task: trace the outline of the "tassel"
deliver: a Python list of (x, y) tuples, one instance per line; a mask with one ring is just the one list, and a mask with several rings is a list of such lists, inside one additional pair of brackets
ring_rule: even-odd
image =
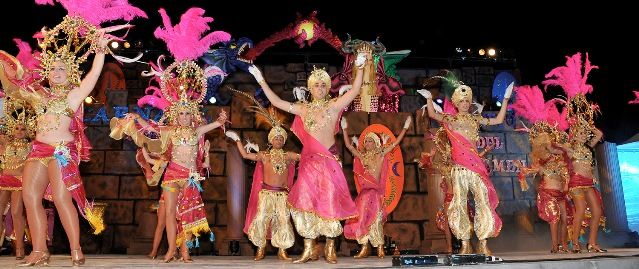
[(192, 241), (191, 240), (187, 240), (189, 241), (186, 241), (186, 245), (188, 249), (192, 249), (194, 246)]
[(199, 192), (203, 192), (203, 188), (201, 186), (195, 179), (195, 177), (190, 177), (189, 180), (189, 184), (193, 185), (194, 186), (198, 189)]
[(97, 212), (94, 212), (91, 207), (86, 207), (85, 210), (85, 215), (87, 220), (94, 229), (93, 235), (97, 235), (101, 233), (101, 232), (105, 230), (105, 226), (104, 221), (102, 215)]
[(199, 237), (196, 237), (195, 240), (195, 248), (199, 248), (200, 246), (199, 241)]
[(216, 240), (215, 235), (211, 229), (210, 233), (210, 237), (209, 238), (210, 242), (214, 242)]

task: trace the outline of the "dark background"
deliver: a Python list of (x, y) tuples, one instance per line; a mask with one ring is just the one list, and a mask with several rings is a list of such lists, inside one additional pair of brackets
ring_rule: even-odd
[[(631, 41), (636, 38), (637, 16), (629, 6), (599, 4), (587, 7), (582, 2), (569, 6), (557, 6), (558, 2), (517, 2), (499, 2), (481, 1), (473, 5), (460, 2), (412, 1), (261, 1), (199, 1), (191, 0), (173, 1), (130, 0), (132, 4), (146, 10), (150, 20), (134, 20), (135, 27), (127, 39), (133, 41), (142, 40), (146, 50), (165, 50), (164, 44), (153, 37), (152, 32), (161, 23), (157, 8), (164, 6), (175, 24), (183, 12), (193, 5), (207, 9), (206, 15), (215, 18), (211, 29), (228, 31), (234, 37), (247, 36), (257, 43), (295, 20), (297, 11), (304, 17), (314, 10), (319, 11), (317, 18), (342, 39), (349, 33), (355, 38), (372, 40), (378, 35), (389, 51), (407, 49), (412, 51), (409, 57), (398, 65), (407, 68), (441, 66), (441, 60), (456, 56), (455, 48), (471, 48), (474, 53), (480, 48), (494, 47), (503, 52), (499, 56), (511, 59), (521, 73), (523, 84), (540, 84), (545, 73), (566, 62), (564, 57), (579, 52), (589, 52), (591, 62), (601, 68), (592, 72), (589, 81), (596, 91), (588, 97), (601, 105), (602, 114), (596, 123), (606, 134), (605, 139), (611, 142), (622, 143), (639, 131), (639, 105), (627, 105), (634, 96), (631, 90), (639, 89), (638, 46)], [(11, 39), (17, 37), (26, 40), (43, 26), (54, 27), (67, 12), (60, 6), (38, 6), (31, 0), (11, 1), (11, 7), (4, 5), (0, 23), (0, 48), (14, 55), (17, 50)], [(272, 54), (299, 49), (292, 41), (286, 41), (267, 52)], [(332, 52), (331, 48), (318, 41), (313, 47), (302, 49)], [(551, 91), (549, 96), (556, 95), (560, 91)]]

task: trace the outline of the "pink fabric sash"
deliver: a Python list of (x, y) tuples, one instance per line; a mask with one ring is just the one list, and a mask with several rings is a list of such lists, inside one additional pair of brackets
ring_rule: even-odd
[(488, 171), (482, 159), (476, 151), (476, 145), (460, 134), (457, 133), (445, 125), (444, 127), (446, 131), (451, 144), (451, 156), (454, 163), (478, 174), (481, 178), (487, 190), (489, 204), (494, 220), (494, 224), (492, 237), (498, 236), (502, 226), (502, 221), (495, 210), (500, 202), (495, 189), (489, 177)]
[(360, 192), (355, 201), (359, 218), (347, 219), (344, 228), (344, 236), (349, 239), (357, 240), (365, 236), (369, 233), (370, 227), (376, 220), (378, 212), (382, 211), (382, 223), (385, 222), (387, 216), (383, 202), (385, 194), (386, 179), (388, 175), (388, 158), (385, 157), (382, 164), (381, 173), (379, 181), (365, 170), (363, 165), (359, 158), (355, 158), (354, 163), (354, 174), (357, 178), (360, 185)]
[(311, 212), (322, 218), (332, 220), (340, 220), (352, 218), (357, 216), (356, 206), (351, 197), (347, 183), (342, 168), (334, 155), (305, 130), (301, 118), (297, 115), (291, 127), (293, 132), (299, 139), (303, 145), (298, 171), (298, 179), (292, 187), (288, 199), (290, 206), (299, 211)]

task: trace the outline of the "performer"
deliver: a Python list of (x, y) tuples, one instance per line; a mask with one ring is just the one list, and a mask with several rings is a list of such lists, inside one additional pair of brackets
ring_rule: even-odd
[(594, 125), (591, 121), (586, 118), (589, 116), (578, 113), (570, 113), (578, 111), (574, 107), (579, 105), (591, 107), (583, 95), (578, 95), (568, 104), (569, 115), (573, 116), (569, 131), (570, 142), (566, 144), (558, 144), (567, 154), (570, 159), (569, 168), (570, 178), (568, 184), (570, 195), (575, 208), (571, 229), (572, 253), (581, 253), (580, 244), (578, 240), (581, 233), (582, 222), (586, 217), (586, 211), (590, 212), (590, 221), (589, 225), (590, 229), (587, 246), (587, 252), (607, 252), (607, 250), (600, 247), (597, 243), (598, 226), (605, 227), (605, 218), (603, 215), (603, 207), (601, 195), (599, 191), (595, 186), (598, 182), (593, 173), (594, 162), (593, 155), (593, 147), (603, 138), (603, 133), (598, 129)]
[(599, 107), (587, 101), (585, 95), (593, 91), (593, 86), (586, 83), (589, 72), (598, 67), (590, 63), (587, 53), (583, 65), (581, 53), (577, 53), (572, 56), (566, 58), (566, 65), (555, 68), (548, 73), (543, 84), (547, 86), (561, 86), (568, 99), (566, 107), (568, 122), (570, 123), (568, 144), (556, 144), (566, 151), (569, 158), (568, 165), (570, 179), (568, 184), (570, 196), (575, 207), (574, 216), (572, 221), (571, 238), (573, 246), (572, 252), (577, 253), (582, 252), (578, 240), (581, 230), (582, 222), (586, 217), (586, 211), (590, 210), (590, 231), (587, 246), (588, 252), (607, 252), (597, 244), (598, 225), (605, 227), (605, 218), (603, 214), (603, 206), (600, 192), (595, 186), (597, 182), (593, 174), (594, 163), (592, 149), (603, 137), (603, 133), (594, 126), (594, 117)]
[[(24, 206), (22, 198), (22, 176), (24, 163), (31, 148), (31, 140), (35, 133), (35, 115), (28, 105), (24, 102), (7, 97), (4, 101), (4, 107), (6, 126), (6, 130), (10, 136), (0, 135), (0, 188), (3, 198), (0, 198), (0, 214), (4, 216), (5, 209), (10, 197), (11, 209), (11, 214), (15, 244), (15, 250), (16, 260), (23, 260), (25, 257), (24, 238), (25, 230)], [(0, 236), (5, 237), (4, 218), (0, 223)]]
[(304, 251), (301, 258), (294, 263), (304, 263), (312, 258), (316, 238), (321, 235), (326, 236), (325, 255), (327, 263), (337, 263), (337, 258), (334, 238), (342, 234), (342, 227), (339, 221), (356, 217), (357, 213), (355, 205), (352, 199), (341, 167), (335, 142), (338, 121), (344, 108), (350, 104), (355, 97), (359, 95), (362, 83), (362, 76), (366, 72), (375, 72), (364, 68), (365, 61), (372, 61), (371, 48), (363, 47), (358, 50), (358, 56), (354, 64), (359, 68), (354, 79), (352, 89), (339, 97), (331, 99), (328, 93), (331, 86), (331, 80), (327, 72), (321, 69), (314, 69), (308, 79), (308, 87), (313, 98), (312, 102), (295, 104), (281, 99), (271, 90), (259, 71), (254, 65), (248, 69), (263, 89), (270, 102), (276, 107), (296, 115), (291, 129), (303, 144), (298, 171), (298, 177), (289, 194), (288, 201), (295, 226), (297, 231), (304, 238)]
[[(157, 173), (158, 169), (164, 171), (168, 162), (164, 156), (155, 154), (153, 158), (146, 148), (147, 147), (143, 147), (138, 150), (138, 156), (141, 152), (145, 161), (146, 162), (139, 162), (142, 168), (148, 184), (153, 186), (157, 185), (163, 173)], [(151, 252), (146, 256), (153, 260), (156, 259), (159, 246), (161, 242), (166, 225), (166, 211), (164, 201), (164, 193), (162, 193), (157, 205), (157, 220)]]
[(226, 135), (236, 142), (237, 147), (243, 158), (257, 162), (253, 176), (253, 181), (247, 211), (244, 230), (253, 244), (258, 247), (254, 260), (258, 261), (263, 259), (265, 255), (266, 241), (269, 237), (273, 246), (278, 248), (278, 256), (279, 260), (291, 261), (285, 250), (293, 246), (295, 238), (290, 220), (290, 212), (287, 205), (289, 186), (292, 186), (295, 172), (295, 164), (300, 158), (299, 154), (292, 152), (287, 152), (282, 149), (287, 137), (287, 133), (280, 123), (253, 98), (251, 98), (256, 104), (254, 111), (266, 117), (271, 124), (272, 128), (268, 135), (268, 141), (272, 147), (268, 152), (247, 153), (236, 132), (227, 131)]
[(567, 165), (560, 148), (551, 145), (565, 142), (567, 135), (564, 131), (567, 126), (566, 120), (562, 118), (556, 106), (557, 98), (544, 103), (543, 93), (537, 86), (521, 86), (516, 88), (517, 100), (511, 107), (516, 113), (534, 125), (529, 129), (529, 134), (532, 150), (530, 154), (531, 167), (524, 167), (520, 160), (514, 163), (520, 169), (519, 178), (522, 190), (525, 191), (529, 188), (525, 177), (530, 174), (540, 174), (542, 179), (537, 189), (537, 202), (538, 216), (549, 224), (551, 235), (551, 253), (567, 253), (567, 209), (566, 204), (569, 179)]
[(487, 238), (498, 236), (503, 223), (495, 211), (499, 201), (494, 187), (488, 176), (488, 171), (476, 149), (476, 143), (479, 137), (479, 125), (497, 125), (502, 123), (506, 114), (506, 109), (512, 88), (507, 91), (504, 98), (502, 107), (496, 118), (485, 118), (480, 115), (469, 114), (470, 105), (472, 101), (472, 89), (456, 80), (446, 80), (447, 83), (453, 84), (454, 90), (452, 97), (452, 102), (456, 109), (456, 115), (439, 113), (435, 111), (432, 101), (432, 95), (426, 90), (422, 90), (427, 100), (428, 115), (432, 118), (442, 123), (448, 136), (451, 146), (451, 156), (453, 164), (451, 175), (453, 198), (447, 212), (450, 228), (457, 238), (462, 239), (462, 247), (459, 254), (469, 254), (473, 252), (470, 245), (471, 225), (467, 211), (467, 197), (469, 189), (473, 194), (475, 203), (474, 229), (479, 241), (479, 246), (476, 252), (488, 255), (492, 254), (487, 245)]
[(200, 173), (208, 165), (203, 162), (209, 150), (205, 148), (204, 135), (219, 127), (223, 127), (227, 120), (226, 112), (222, 111), (215, 122), (206, 124), (198, 107), (206, 95), (206, 82), (204, 71), (194, 60), (202, 54), (212, 45), (221, 41), (228, 41), (230, 37), (229, 33), (217, 31), (209, 34), (200, 40), (200, 36), (210, 29), (208, 25), (212, 18), (203, 16), (205, 10), (198, 8), (190, 8), (181, 17), (180, 23), (173, 25), (164, 9), (159, 10), (164, 26), (156, 29), (155, 36), (165, 42), (175, 61), (165, 69), (153, 64), (151, 74), (157, 76), (154, 81), (159, 79), (160, 87), (149, 86), (144, 97), (137, 102), (139, 106), (150, 105), (165, 111), (159, 122), (167, 125), (151, 124), (135, 113), (130, 113), (123, 119), (112, 118), (111, 123), (111, 138), (120, 139), (126, 134), (140, 147), (147, 146), (150, 152), (161, 154), (167, 152), (169, 161), (165, 170), (159, 169), (156, 173), (164, 173), (162, 184), (166, 214), (166, 230), (169, 247), (164, 259), (165, 263), (176, 260), (177, 245), (181, 247), (181, 261), (192, 262), (187, 246), (191, 244), (191, 237), (195, 236), (195, 246), (198, 246), (198, 237), (201, 232), (210, 232), (200, 192), (202, 191), (199, 181), (204, 180)]
[(347, 131), (347, 121), (342, 117), (341, 124), (343, 131), (344, 144), (354, 156), (354, 173), (361, 185), (361, 190), (355, 202), (357, 208), (358, 218), (347, 220), (344, 229), (344, 234), (346, 238), (356, 240), (361, 246), (361, 251), (353, 258), (365, 258), (369, 256), (371, 251), (368, 246), (368, 242), (377, 249), (377, 254), (379, 258), (384, 258), (384, 233), (383, 226), (387, 217), (383, 200), (384, 200), (388, 167), (388, 159), (384, 157), (390, 152), (400, 143), (411, 123), (410, 115), (405, 122), (402, 131), (394, 142), (387, 145), (383, 145), (378, 135), (373, 132), (366, 134), (363, 148), (359, 149), (352, 146)]

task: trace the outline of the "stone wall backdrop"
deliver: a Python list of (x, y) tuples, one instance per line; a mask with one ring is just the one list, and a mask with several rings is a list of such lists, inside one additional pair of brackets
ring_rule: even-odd
[[(93, 145), (91, 162), (82, 164), (81, 170), (89, 198), (109, 203), (105, 216), (108, 227), (102, 236), (90, 235), (87, 224), (83, 222), (83, 248), (88, 253), (118, 253), (141, 254), (148, 253), (156, 221), (152, 206), (159, 198), (160, 188), (147, 186), (135, 159), (135, 148), (131, 141), (116, 141), (110, 138), (108, 123), (100, 118), (99, 109), (105, 104), (94, 104), (86, 108), (85, 120), (90, 122), (86, 131)], [(431, 133), (438, 127), (423, 117), (420, 108), (426, 102), (415, 92), (426, 78), (437, 73), (436, 69), (397, 69), (407, 94), (401, 98), (401, 113), (346, 113), (352, 134), (357, 135), (369, 124), (378, 123), (384, 124), (397, 134), (401, 131), (405, 116), (412, 116), (416, 119), (401, 144), (405, 165), (405, 186), (401, 201), (384, 226), (386, 234), (399, 244), (399, 249), (412, 249), (424, 253), (444, 251), (444, 237), (434, 224), (435, 213), (443, 198), (439, 190), (439, 175), (419, 169), (413, 161), (423, 151), (432, 149)], [(504, 220), (504, 227), (500, 237), (489, 242), (494, 251), (541, 249), (549, 247), (548, 226), (536, 217), (534, 188), (522, 193), (516, 178), (516, 170), (511, 160), (527, 160), (526, 153), (530, 151), (527, 135), (514, 131), (515, 119), (510, 115), (506, 125), (482, 129), (479, 148), (495, 143), (496, 147), (485, 160), (491, 169), (491, 175), (501, 201), (498, 211)], [(211, 142), (211, 171), (202, 188), (209, 222), (216, 236), (214, 249), (207, 241), (206, 236), (201, 239), (199, 253), (203, 255), (211, 254), (212, 250), (221, 255), (228, 255), (228, 244), (225, 240), (229, 213), (227, 207), (227, 190), (226, 151), (230, 145), (220, 130), (215, 130), (206, 135)], [(285, 65), (261, 66), (266, 79), (274, 91), (285, 100), (293, 101), (292, 87), (306, 84), (306, 66), (325, 66), (331, 75), (338, 71), (338, 67), (320, 63), (294, 63)], [(258, 143), (262, 149), (266, 149), (267, 130), (256, 128), (254, 115), (243, 110), (249, 102), (234, 97), (230, 105), (222, 107), (210, 105), (206, 107), (206, 114), (214, 118), (222, 108), (230, 114), (231, 128), (239, 132), (241, 137)], [(107, 91), (107, 106), (120, 105), (133, 107), (148, 82), (138, 77), (145, 66), (123, 66), (126, 79), (127, 91), (113, 90)], [(490, 93), (494, 76), (498, 71), (491, 67), (480, 66), (455, 69), (480, 99), (490, 102)], [(254, 92), (257, 85), (250, 74), (238, 72), (227, 78), (226, 84), (244, 92)], [(344, 162), (344, 169), (353, 197), (357, 196), (352, 173), (352, 156), (344, 149), (341, 134), (337, 138)], [(358, 246), (355, 242), (346, 242), (342, 237), (339, 252), (346, 256)], [(299, 152), (301, 146), (291, 132), (285, 149)], [(249, 189), (254, 164), (245, 161), (248, 177), (246, 185)], [(242, 255), (253, 255), (252, 249), (247, 241), (242, 241)], [(303, 249), (300, 237), (291, 253), (297, 254)], [(58, 221), (56, 228), (56, 238), (64, 237), (62, 228)], [(62, 249), (68, 248), (63, 238), (54, 241)], [(107, 120), (115, 114), (109, 107), (106, 111)], [(485, 112), (489, 116), (495, 113)]]

